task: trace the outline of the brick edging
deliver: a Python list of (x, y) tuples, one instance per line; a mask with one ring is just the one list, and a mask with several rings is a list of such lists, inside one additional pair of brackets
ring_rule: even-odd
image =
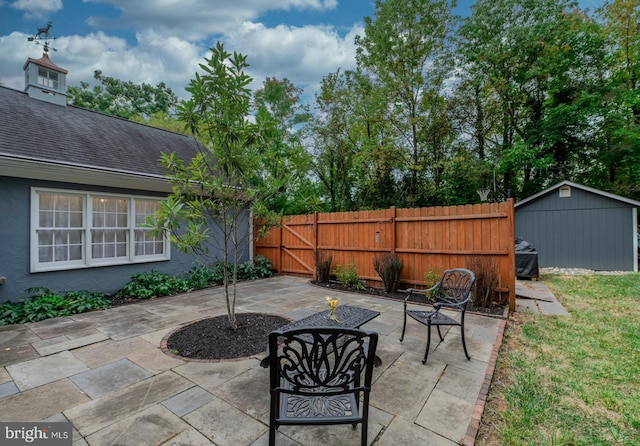
[(503, 340), (504, 331), (506, 327), (506, 320), (503, 320), (500, 325), (495, 343), (489, 361), (478, 397), (466, 434), (462, 440), (461, 444), (465, 446), (474, 446), (476, 437), (478, 433), (481, 419), (495, 370), (497, 360), (500, 348), (502, 344)]

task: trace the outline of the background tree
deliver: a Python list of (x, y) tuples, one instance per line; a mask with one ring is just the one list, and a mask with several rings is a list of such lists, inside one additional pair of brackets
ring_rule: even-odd
[(162, 82), (155, 86), (144, 83), (140, 85), (106, 76), (103, 76), (99, 69), (94, 72), (94, 78), (101, 83), (91, 89), (89, 83), (81, 82), (80, 87), (69, 86), (67, 90), (67, 102), (72, 105), (127, 119), (137, 116), (146, 119), (158, 112), (171, 113), (178, 102), (177, 96)]
[(598, 12), (603, 21), (602, 32), (610, 51), (604, 59), (610, 75), (605, 79), (606, 87), (599, 96), (602, 113), (600, 115), (601, 131), (598, 137), (599, 148), (597, 159), (602, 168), (598, 179), (600, 183), (604, 183), (604, 187), (622, 195), (638, 199), (640, 195), (640, 126), (640, 93), (639, 89), (640, 75), (640, 8), (636, 0), (614, 0), (605, 4)]
[(262, 87), (255, 92), (253, 99), (253, 108), (257, 122), (269, 123), (270, 134), (261, 150), (261, 154), (264, 166), (264, 171), (260, 181), (264, 183), (271, 183), (269, 189), (274, 192), (272, 196), (268, 198), (267, 206), (272, 210), (282, 213), (296, 213), (307, 210), (311, 210), (314, 206), (307, 196), (300, 194), (300, 190), (306, 190), (309, 186), (307, 174), (311, 166), (311, 156), (303, 147), (300, 135), (300, 127), (309, 120), (308, 106), (300, 104), (301, 89), (297, 88), (286, 78), (281, 80), (268, 77), (263, 83)]
[(158, 230), (165, 230), (170, 240), (181, 250), (211, 257), (215, 247), (222, 252), (222, 258), (214, 258), (223, 264), (225, 295), (231, 329), (238, 329), (235, 313), (237, 272), (242, 250), (251, 240), (251, 209), (257, 217), (268, 217), (263, 201), (270, 191), (257, 187), (265, 185), (256, 180), (264, 171), (261, 155), (264, 147), (269, 145), (269, 136), (273, 135), (272, 129), (250, 122), (251, 93), (247, 86), (253, 81), (244, 71), (248, 66), (246, 56), (237, 53), (229, 54), (219, 42), (211, 51), (211, 57), (201, 64), (202, 75), (197, 73), (187, 89), (191, 96), (188, 101), (182, 101), (178, 107), (178, 116), (202, 144), (202, 150), (188, 163), (171, 153), (162, 155), (162, 164), (172, 172), (169, 179), (174, 189), (151, 224)]
[(426, 111), (425, 102), (440, 95), (450, 64), (448, 38), (451, 34), (454, 22), (449, 2), (445, 0), (377, 0), (374, 18), (365, 17), (365, 36), (356, 36), (358, 69), (378, 84), (388, 99), (386, 120), (397, 128), (396, 144), (405, 150), (406, 188), (405, 203), (410, 206), (425, 204), (425, 199), (418, 196), (419, 178), (428, 162), (427, 153), (434, 146), (428, 147), (429, 133), (426, 129), (432, 116), (420, 111)]
[(344, 211), (351, 210), (354, 205), (353, 190), (355, 170), (353, 164), (358, 148), (351, 121), (355, 118), (354, 107), (355, 101), (349, 78), (338, 71), (326, 76), (322, 79), (320, 91), (315, 97), (316, 111), (314, 118), (309, 125), (310, 138), (312, 145), (310, 149), (313, 155), (313, 171), (321, 187), (321, 193), (325, 198), (326, 204), (325, 211)]

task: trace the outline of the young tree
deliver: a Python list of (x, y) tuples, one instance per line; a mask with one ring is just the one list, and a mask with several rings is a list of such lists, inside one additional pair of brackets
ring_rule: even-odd
[(237, 53), (229, 54), (219, 42), (211, 51), (211, 56), (201, 67), (203, 75), (197, 73), (187, 89), (192, 97), (187, 101), (182, 101), (178, 108), (178, 116), (202, 144), (202, 149), (188, 164), (174, 153), (162, 155), (162, 164), (170, 170), (169, 180), (173, 186), (173, 192), (164, 203), (155, 220), (149, 222), (158, 230), (165, 230), (170, 240), (181, 250), (211, 257), (215, 248), (222, 252), (222, 258), (215, 258), (223, 264), (225, 295), (229, 322), (232, 329), (238, 329), (235, 313), (237, 273), (241, 251), (251, 240), (251, 210), (258, 216), (268, 216), (264, 208), (264, 197), (270, 192), (260, 188), (261, 184), (256, 180), (263, 172), (260, 153), (269, 142), (264, 136), (272, 134), (261, 122), (253, 123), (248, 119), (251, 105), (251, 93), (248, 87), (252, 80), (244, 71), (248, 66), (246, 56)]

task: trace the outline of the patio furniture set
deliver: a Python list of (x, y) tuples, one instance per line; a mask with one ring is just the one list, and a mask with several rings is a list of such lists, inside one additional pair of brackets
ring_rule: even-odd
[[(282, 327), (269, 335), (267, 351), (261, 365), (270, 369), (270, 398), (269, 445), (275, 445), (276, 430), (282, 425), (313, 425), (352, 424), (354, 428), (361, 424), (361, 445), (366, 446), (369, 405), (373, 368), (382, 363), (376, 353), (379, 334), (359, 328), (378, 316), (379, 312), (353, 306), (339, 305), (333, 315), (330, 309), (316, 313)], [(404, 339), (408, 316), (427, 327), (427, 345), (422, 363), (426, 365), (431, 341), (431, 327), (435, 326), (442, 341), (441, 326), (460, 326), (464, 354), (469, 359), (464, 336), (464, 320), (466, 308), (475, 279), (473, 272), (465, 269), (452, 269), (444, 272), (439, 282), (427, 290), (409, 289), (404, 302), (404, 319), (400, 342)], [(459, 310), (459, 318), (455, 319), (441, 312), (441, 308)], [(431, 305), (430, 309), (413, 309), (410, 305), (417, 302)]]

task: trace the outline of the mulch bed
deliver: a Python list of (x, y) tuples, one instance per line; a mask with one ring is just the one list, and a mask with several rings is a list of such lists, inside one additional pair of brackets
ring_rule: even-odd
[(175, 355), (185, 358), (204, 360), (214, 360), (235, 359), (249, 357), (265, 351), (269, 333), (291, 322), (289, 319), (275, 315), (259, 313), (237, 313), (236, 317), (238, 324), (238, 330), (232, 331), (227, 315), (212, 317), (189, 324), (172, 333), (167, 339), (166, 346), (169, 351)]

